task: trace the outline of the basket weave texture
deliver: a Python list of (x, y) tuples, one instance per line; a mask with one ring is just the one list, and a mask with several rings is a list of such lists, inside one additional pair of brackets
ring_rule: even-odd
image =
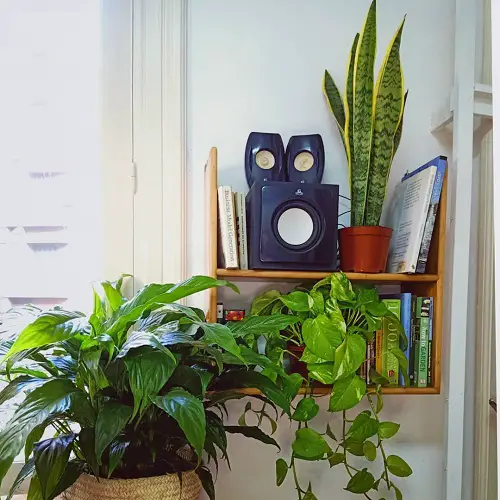
[(182, 487), (177, 473), (154, 477), (135, 479), (97, 479), (93, 476), (84, 474), (68, 489), (57, 498), (61, 500), (198, 500), (201, 492), (201, 483), (197, 474), (193, 471), (182, 473)]

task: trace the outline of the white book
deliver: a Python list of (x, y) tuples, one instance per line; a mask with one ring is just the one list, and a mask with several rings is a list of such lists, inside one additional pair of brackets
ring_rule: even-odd
[(387, 270), (392, 273), (415, 273), (427, 218), (437, 166), (429, 166), (428, 168), (407, 174), (396, 188), (391, 204), (386, 225), (393, 229), (393, 233), (390, 246)]
[(237, 234), (234, 202), (232, 190), (230, 186), (219, 186), (218, 191), (219, 219), (220, 240), (223, 262), (223, 266), (227, 269), (236, 269), (239, 267), (238, 262)]
[(240, 269), (244, 270), (248, 270), (248, 254), (247, 231), (246, 211), (245, 196), (243, 193), (234, 193), (236, 215), (239, 258)]

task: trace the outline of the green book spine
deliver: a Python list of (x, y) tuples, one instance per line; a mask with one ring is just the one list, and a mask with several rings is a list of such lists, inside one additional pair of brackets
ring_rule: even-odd
[[(383, 325), (383, 348), (385, 355), (383, 355), (383, 375), (389, 379), (391, 385), (399, 385), (399, 363), (397, 358), (389, 352), (394, 348), (399, 348), (399, 335), (397, 329), (393, 326), (391, 326), (387, 320), (384, 320)], [(383, 300), (389, 311), (396, 315), (399, 320), (400, 316), (401, 303), (400, 299), (385, 299)]]
[(418, 353), (418, 370), (417, 387), (427, 387), (428, 373), (428, 360), (429, 340), (430, 318), (430, 302), (429, 298), (418, 298), (417, 305), (417, 318), (419, 318), (420, 328), (420, 335)]

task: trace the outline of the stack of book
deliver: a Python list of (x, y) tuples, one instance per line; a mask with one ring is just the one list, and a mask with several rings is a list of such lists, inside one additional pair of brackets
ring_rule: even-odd
[(248, 270), (248, 252), (246, 211), (245, 196), (243, 193), (233, 192), (231, 186), (220, 186), (218, 189), (218, 206), (219, 250), (219, 266), (228, 269), (237, 269)]
[[(402, 294), (388, 296), (382, 299), (389, 311), (393, 313), (400, 319), (405, 331), (407, 342), (404, 352), (408, 360), (410, 386), (424, 388), (432, 385), (432, 353), (434, 301), (433, 297), (417, 297), (409, 293), (400, 293)], [(398, 331), (393, 326), (390, 321), (384, 319), (381, 330), (377, 331), (372, 342), (367, 345), (366, 363), (361, 366), (360, 375), (366, 379), (367, 383), (371, 383), (369, 373), (371, 367), (388, 379), (391, 385), (406, 386), (403, 374), (400, 370), (398, 359), (391, 352), (391, 348), (403, 348)]]
[(382, 224), (393, 229), (387, 269), (390, 273), (425, 273), (428, 256), (447, 164), (447, 157), (439, 156), (421, 167), (405, 175), (400, 184), (396, 187), (386, 219)]

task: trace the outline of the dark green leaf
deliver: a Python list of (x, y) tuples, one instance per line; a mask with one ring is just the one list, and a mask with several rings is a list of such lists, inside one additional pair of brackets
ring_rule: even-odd
[(342, 453), (332, 453), (334, 454), (328, 456), (328, 460), (331, 468), (332, 467), (335, 466), (344, 462), (344, 454)]
[(300, 400), (291, 418), (296, 421), (305, 422), (309, 421), (317, 415), (319, 411), (319, 407), (313, 398), (308, 398)]
[(362, 494), (368, 492), (372, 487), (375, 481), (373, 475), (365, 469), (363, 469), (355, 474), (350, 480), (346, 488), (345, 489), (351, 493)]
[(382, 302), (374, 301), (366, 304), (365, 305), (366, 311), (375, 317), (383, 317), (387, 315), (388, 311), (386, 304)]
[(195, 470), (199, 477), (204, 490), (208, 496), (210, 500), (215, 500), (215, 490), (212, 475), (208, 468), (204, 467), (199, 467)]
[(134, 408), (132, 417), (133, 419), (139, 412), (140, 416), (149, 405), (151, 398), (154, 398), (163, 387), (171, 376), (177, 365), (177, 361), (172, 355), (168, 355), (161, 351), (152, 351), (128, 358), (125, 362), (129, 376), (130, 387), (134, 397)]
[(343, 442), (343, 446), (346, 450), (347, 451), (353, 455), (358, 456), (364, 456), (363, 445), (363, 443), (350, 439), (346, 439), (344, 443)]
[(413, 472), (411, 468), (403, 459), (396, 455), (391, 455), (387, 457), (386, 463), (387, 467), (392, 474), (399, 477), (406, 477), (410, 476)]
[(125, 440), (117, 440), (110, 443), (109, 457), (108, 474), (108, 478), (110, 477), (117, 466), (122, 459), (124, 455), (126, 450), (130, 444), (130, 442)]
[(296, 397), (304, 381), (303, 377), (298, 373), (293, 373), (289, 375), (283, 374), (282, 377), (283, 388), (283, 392), (290, 403), (295, 397)]
[(288, 466), (285, 460), (281, 458), (279, 458), (276, 462), (276, 482), (277, 486), (280, 486), (284, 481), (287, 475), (288, 471)]
[(253, 302), (251, 307), (250, 314), (252, 316), (258, 315), (259, 316), (267, 315), (271, 314), (271, 309), (281, 295), (281, 292), (277, 290), (270, 290), (255, 298)]
[[(130, 333), (130, 334), (125, 343), (120, 350), (117, 356), (119, 358), (125, 357), (129, 352), (130, 350), (146, 346), (150, 346), (158, 350), (162, 351), (166, 354), (171, 356), (173, 360), (175, 359), (172, 354), (162, 343), (158, 337), (154, 334), (148, 331), (134, 331)], [(191, 341), (193, 340), (190, 336), (189, 339)]]
[(408, 359), (405, 354), (401, 349), (397, 348), (393, 348), (388, 351), (392, 354), (392, 355), (396, 357), (398, 361), (405, 381), (405, 385), (408, 386), (410, 385), (410, 381), (408, 375)]
[(370, 378), (371, 381), (376, 384), (384, 386), (389, 384), (390, 382), (388, 379), (379, 373), (372, 367), (371, 367), (369, 372)]
[(232, 332), (227, 326), (216, 323), (204, 323), (200, 322), (199, 326), (203, 329), (204, 333), (202, 340), (208, 344), (214, 344), (222, 348), (232, 354), (245, 363), (244, 359), (242, 358), (240, 348), (237, 344)]
[(83, 473), (85, 469), (85, 464), (81, 462), (70, 461), (67, 465), (60, 480), (56, 486), (52, 494), (47, 500), (51, 500), (54, 498), (58, 497), (72, 485), (79, 477)]
[(365, 441), (363, 444), (363, 453), (366, 459), (370, 461), (374, 461), (376, 458), (376, 446), (370, 441)]
[(338, 380), (350, 376), (357, 371), (365, 359), (366, 355), (366, 341), (361, 335), (348, 335), (337, 349), (335, 353), (334, 380)]
[(265, 444), (269, 444), (275, 446), (280, 449), (278, 443), (271, 437), (266, 434), (257, 427), (255, 426), (225, 426), (224, 428), (226, 432), (233, 434), (237, 434), (236, 433), (244, 435), (246, 437), (252, 438), (262, 442)]
[(403, 496), (401, 492), (397, 486), (393, 483), (391, 481), (391, 485), (392, 489), (394, 489), (396, 497), (396, 500), (403, 500)]
[(309, 318), (303, 323), (302, 332), (305, 344), (310, 351), (317, 356), (328, 361), (334, 361), (335, 357), (335, 352), (337, 348), (342, 342), (342, 330), (336, 323), (331, 321), (326, 315), (320, 315), (315, 318)]
[(377, 398), (376, 409), (376, 413), (379, 414), (382, 410), (384, 405), (382, 396), (379, 391), (378, 393), (377, 391)]
[(352, 376), (336, 381), (332, 388), (329, 406), (329, 411), (335, 412), (350, 409), (357, 405), (363, 398), (366, 392), (366, 382), (357, 375), (352, 375)]
[(351, 426), (347, 434), (349, 438), (355, 441), (362, 442), (376, 434), (379, 428), (379, 425), (376, 419), (372, 418), (365, 413), (361, 413), (356, 417)]
[(50, 418), (34, 428), (26, 438), (25, 447), (25, 461), (29, 461), (28, 460), (33, 450), (35, 443), (40, 441), (48, 425), (55, 419)]
[(33, 390), (38, 387), (42, 385), (49, 380), (45, 378), (35, 378), (25, 375), (27, 376), (20, 376), (12, 380), (0, 393), (0, 405), (2, 405), (7, 401), (14, 397), (22, 391), (28, 391)]
[(334, 381), (334, 363), (330, 362), (324, 363), (308, 363), (307, 366), (309, 374), (309, 377), (320, 382), (324, 384), (332, 384)]
[(308, 489), (305, 494), (303, 498), (303, 500), (317, 500), (317, 497), (313, 494), (312, 489), (311, 483), (309, 483)]
[(95, 449), (95, 428), (82, 428), (79, 434), (78, 442), (81, 450), (84, 456), (86, 462), (89, 466), (93, 474), (98, 478), (99, 470)]
[(206, 420), (207, 424), (206, 431), (206, 437), (205, 444), (210, 443), (215, 444), (221, 450), (223, 458), (229, 463), (229, 459), (227, 453), (227, 440), (226, 431), (224, 427), (222, 419), (220, 418), (214, 413), (210, 411), (206, 411)]
[(202, 402), (182, 388), (174, 388), (165, 395), (153, 398), (154, 404), (164, 411), (178, 422), (188, 441), (193, 447), (200, 458), (202, 453), (206, 432), (206, 424), (205, 411)]
[(101, 457), (103, 452), (106, 448), (124, 428), (132, 414), (132, 408), (121, 404), (115, 401), (108, 401), (102, 407), (97, 417), (95, 429), (95, 447), (96, 457), (99, 464), (101, 463)]
[(387, 439), (392, 438), (399, 430), (400, 426), (401, 425), (396, 423), (385, 421), (387, 422), (381, 422), (378, 431), (378, 433), (381, 439)]
[(295, 457), (305, 460), (313, 460), (313, 461), (322, 459), (324, 455), (328, 452), (330, 448), (322, 436), (317, 432), (310, 428), (301, 428), (296, 431), (295, 438), (292, 447)]
[(49, 497), (52, 493), (60, 480), (65, 469), (68, 463), (73, 444), (75, 437), (74, 433), (69, 435), (63, 435), (37, 443), (34, 448), (34, 459), (36, 472), (40, 482), (44, 498)]
[(35, 473), (32, 477), (29, 488), (27, 498), (27, 500), (45, 500), (43, 496), (40, 482), (38, 477)]
[(337, 439), (332, 430), (329, 424), (327, 424), (326, 433), (330, 438), (336, 441), (337, 441)]
[(6, 500), (11, 500), (13, 496), (25, 480), (32, 476), (35, 471), (35, 463), (33, 457), (32, 459), (27, 460), (12, 485)]
[(286, 307), (292, 311), (297, 312), (308, 312), (312, 304), (312, 300), (308, 294), (304, 292), (298, 291), (294, 291), (282, 296), (281, 295), (280, 299)]
[(250, 334), (264, 335), (265, 336), (275, 334), (291, 325), (296, 324), (298, 320), (297, 316), (277, 314), (270, 316), (251, 316), (241, 321), (234, 321), (227, 324), (228, 328), (232, 331), (234, 337), (243, 337)]

